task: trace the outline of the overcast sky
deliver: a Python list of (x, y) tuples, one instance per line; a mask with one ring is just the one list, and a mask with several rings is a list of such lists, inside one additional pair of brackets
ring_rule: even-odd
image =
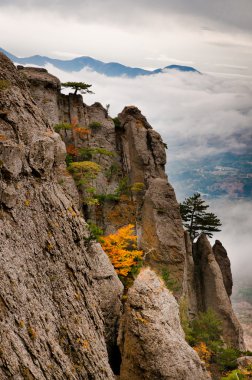
[(163, 67), (172, 63), (192, 65), (202, 71), (209, 72), (230, 73), (236, 75), (252, 75), (252, 0), (136, 0), (53, 0), (0, 0), (0, 46), (18, 56), (26, 56), (36, 54), (46, 55), (65, 59), (85, 55), (106, 61), (116, 61), (129, 65), (150, 68)]

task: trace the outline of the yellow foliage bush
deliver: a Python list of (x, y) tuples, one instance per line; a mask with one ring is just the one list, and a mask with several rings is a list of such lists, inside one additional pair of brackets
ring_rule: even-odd
[(115, 269), (118, 274), (125, 277), (138, 265), (141, 260), (143, 255), (143, 251), (137, 249), (137, 237), (134, 233), (134, 225), (130, 224), (126, 226), (121, 228), (115, 233), (101, 238), (101, 243), (102, 247), (110, 259)]
[(195, 350), (199, 356), (201, 360), (205, 362), (206, 366), (209, 364), (212, 354), (209, 350), (206, 344), (207, 343), (201, 342), (194, 347), (192, 348)]

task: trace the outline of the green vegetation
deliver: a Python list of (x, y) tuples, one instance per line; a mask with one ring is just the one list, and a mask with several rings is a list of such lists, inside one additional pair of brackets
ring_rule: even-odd
[(215, 352), (214, 359), (213, 357), (215, 363), (218, 364), (219, 367), (221, 371), (232, 370), (237, 368), (237, 360), (241, 355), (240, 351), (232, 348), (225, 348), (221, 347)]
[(117, 162), (113, 162), (115, 163), (112, 163), (110, 167), (105, 171), (105, 175), (108, 181), (111, 181), (114, 175), (117, 175), (120, 170), (120, 166)]
[(135, 182), (131, 187), (131, 191), (134, 193), (142, 193), (144, 191), (145, 187), (144, 183), (139, 182)]
[(1, 79), (0, 82), (0, 91), (6, 90), (7, 89), (11, 86), (11, 82), (10, 81)]
[(177, 284), (176, 280), (171, 279), (169, 271), (167, 268), (163, 268), (161, 273), (163, 281), (164, 281), (165, 285), (171, 292), (180, 290)]
[(191, 240), (194, 241), (202, 232), (211, 237), (213, 236), (213, 232), (217, 232), (222, 231), (217, 227), (221, 227), (221, 223), (215, 214), (206, 212), (209, 207), (201, 197), (200, 193), (195, 193), (192, 197), (186, 198), (184, 202), (180, 204), (180, 211), (183, 222), (184, 227), (188, 230)]
[(93, 130), (100, 129), (102, 126), (103, 125), (99, 122), (95, 121), (89, 124), (89, 128)]
[(121, 124), (119, 119), (120, 118), (117, 117), (113, 118), (114, 126), (115, 124), (115, 129), (120, 129), (121, 128)]
[(74, 90), (74, 95), (76, 95), (78, 91), (82, 94), (84, 94), (88, 93), (93, 94), (93, 93), (90, 89), (90, 88), (92, 85), (87, 84), (83, 82), (66, 82), (61, 84), (61, 86), (64, 88), (70, 88)]
[[(222, 324), (218, 317), (213, 310), (210, 309), (205, 312), (201, 312), (193, 321), (189, 322), (186, 313), (186, 305), (182, 303), (182, 306), (180, 303), (180, 315), (182, 327), (184, 328), (186, 339), (199, 355), (203, 361), (205, 361), (206, 366), (211, 368), (211, 364), (221, 375), (229, 371), (237, 369), (237, 359), (241, 356), (251, 354), (246, 352), (240, 352), (239, 350), (226, 346), (223, 341), (221, 336), (222, 334)], [(236, 370), (230, 373), (227, 377), (223, 377), (223, 380), (240, 379), (247, 379), (247, 377), (232, 377), (240, 372)]]
[(84, 148), (79, 148), (78, 151), (78, 157), (83, 160), (91, 160), (95, 155), (99, 155), (101, 157), (102, 155), (111, 157), (115, 156), (115, 153), (107, 150), (104, 148), (97, 147), (91, 148), (92, 147), (88, 147)]
[(119, 196), (124, 195), (130, 195), (130, 191), (129, 178), (126, 176), (122, 178), (119, 182), (118, 187), (116, 191), (116, 192)]
[(237, 369), (233, 371), (226, 376), (225, 377), (221, 377), (221, 380), (248, 380), (252, 378), (252, 373), (251, 369), (248, 368), (247, 370), (246, 368), (242, 370), (237, 370)]
[(72, 129), (72, 125), (68, 123), (58, 123), (60, 124), (56, 124), (54, 127), (55, 132), (59, 132), (58, 133), (62, 130), (70, 130)]
[(96, 224), (91, 221), (88, 221), (88, 226), (90, 233), (89, 241), (94, 240), (98, 241), (101, 236), (103, 236), (104, 232), (101, 228), (99, 228)]
[(200, 312), (197, 318), (196, 318), (191, 322), (190, 331), (189, 335), (186, 337), (190, 345), (194, 346), (201, 342), (203, 342), (210, 348), (214, 347), (217, 344), (221, 344), (221, 339), (222, 327), (221, 322), (213, 310), (210, 309), (206, 312)]
[(96, 194), (95, 197), (99, 202), (99, 204), (107, 202), (115, 202), (119, 201), (119, 197), (118, 194), (114, 193), (110, 193), (108, 194)]
[(70, 162), (69, 167), (68, 165), (69, 170), (73, 175), (73, 176), (76, 181), (77, 185), (81, 185), (88, 184), (90, 180), (95, 179), (101, 170), (101, 166), (96, 163), (91, 161), (82, 161), (80, 162)]

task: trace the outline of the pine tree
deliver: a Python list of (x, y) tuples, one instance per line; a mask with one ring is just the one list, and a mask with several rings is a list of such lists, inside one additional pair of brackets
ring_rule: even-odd
[(205, 212), (209, 207), (201, 197), (200, 193), (195, 193), (192, 197), (186, 198), (184, 202), (180, 204), (180, 211), (183, 222), (184, 227), (188, 230), (191, 240), (194, 241), (203, 231), (207, 236), (212, 237), (214, 232), (218, 232), (222, 231), (217, 227), (221, 227), (221, 223), (217, 216), (213, 213)]
[(66, 82), (61, 84), (61, 86), (65, 88), (70, 88), (74, 90), (74, 95), (76, 95), (78, 91), (82, 94), (88, 93), (93, 94), (93, 92), (89, 89), (92, 85), (87, 84), (83, 82)]

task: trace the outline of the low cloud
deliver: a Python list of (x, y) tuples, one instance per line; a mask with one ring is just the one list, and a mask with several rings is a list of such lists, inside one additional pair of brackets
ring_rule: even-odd
[(203, 157), (224, 152), (242, 153), (251, 147), (252, 139), (252, 111), (251, 107), (252, 101), (252, 81), (247, 78), (219, 78), (209, 75), (201, 75), (193, 73), (182, 73), (175, 71), (148, 77), (138, 77), (134, 79), (124, 78), (111, 78), (86, 70), (76, 73), (66, 73), (48, 65), (48, 70), (56, 75), (63, 81), (72, 80), (78, 81), (82, 80), (88, 83), (92, 83), (95, 95), (83, 97), (85, 101), (89, 104), (96, 100), (104, 104), (110, 103), (111, 114), (115, 115), (123, 109), (125, 105), (133, 104), (139, 107), (155, 129), (159, 131), (169, 148), (169, 160), (194, 160)]
[(251, 229), (252, 223), (252, 205), (251, 201), (241, 200), (233, 202), (235, 201), (225, 199), (221, 200), (216, 200), (211, 204), (211, 208), (220, 218), (223, 224), (221, 232), (215, 235), (215, 239), (221, 240), (228, 253), (231, 262), (233, 274), (235, 278), (240, 278), (251, 277), (252, 255), (252, 233)]

